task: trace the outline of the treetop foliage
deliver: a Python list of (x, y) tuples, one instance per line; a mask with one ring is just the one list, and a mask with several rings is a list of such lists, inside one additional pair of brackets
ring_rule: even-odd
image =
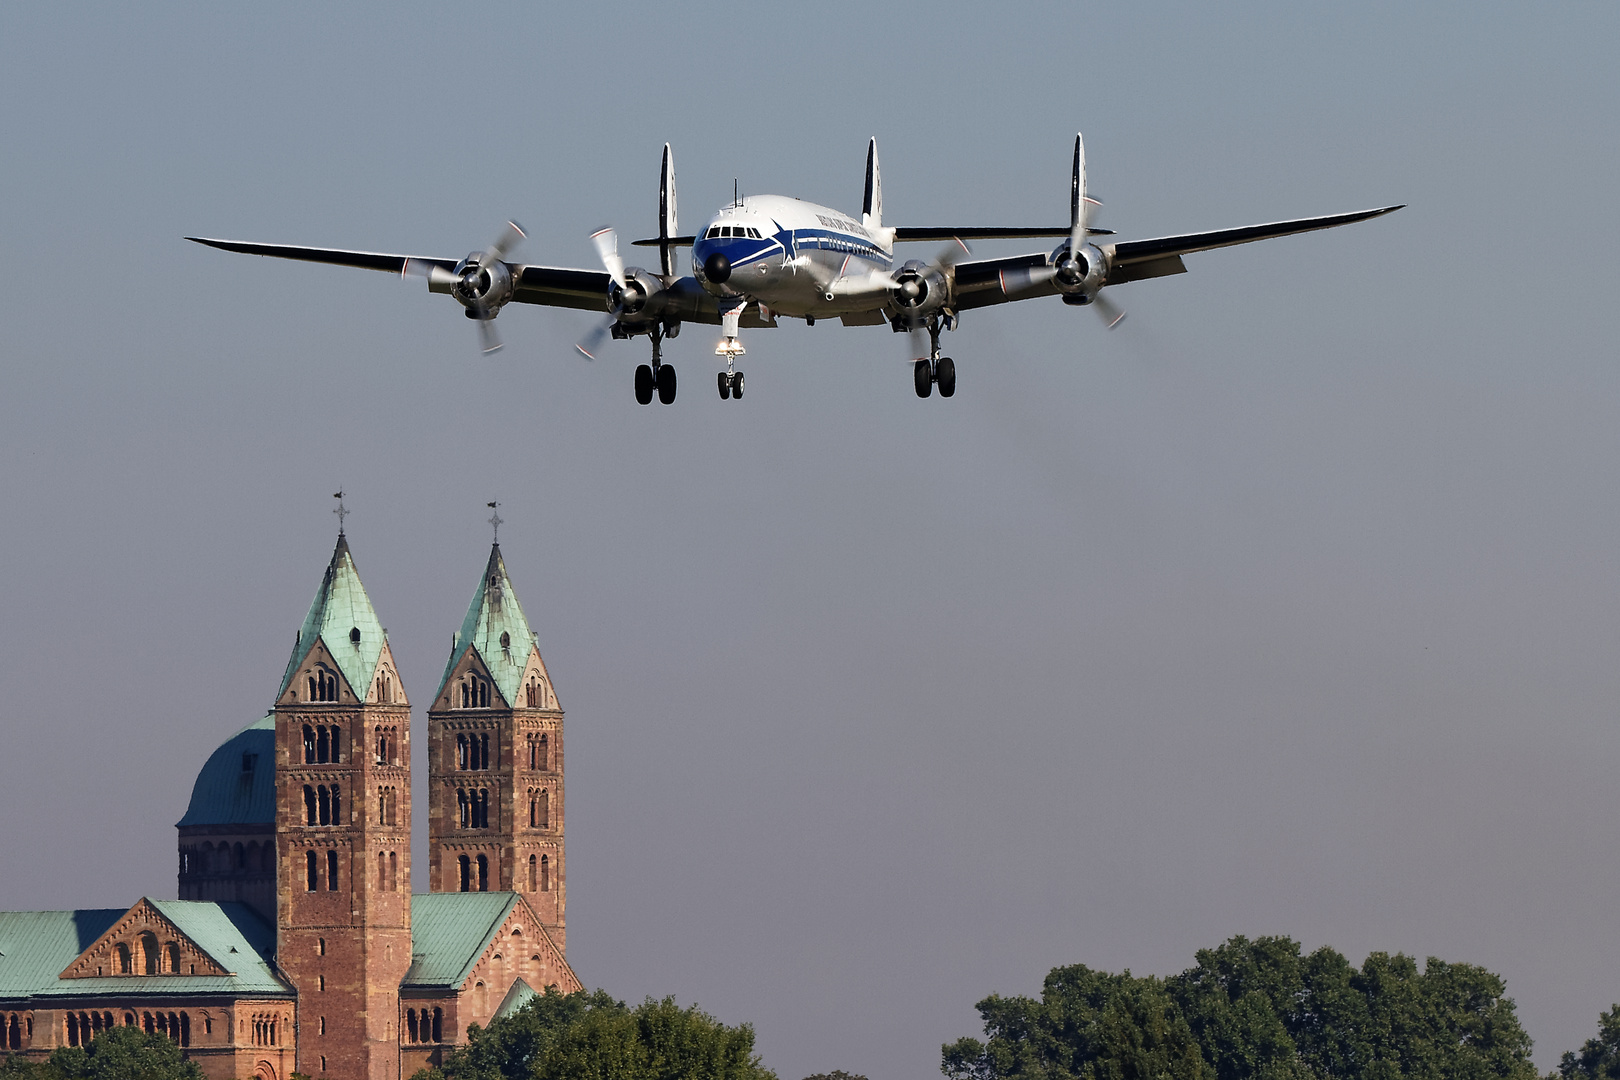
[[(1531, 1044), (1499, 977), (1477, 966), (1429, 959), (1421, 971), (1412, 957), (1373, 952), (1358, 969), (1329, 947), (1302, 956), (1299, 944), (1286, 937), (1239, 938), (1199, 953), (1196, 967), (1165, 979), (1093, 971), (1083, 965), (1055, 968), (1047, 975), (1040, 1000), (993, 995), (978, 1004), (986, 1039), (963, 1038), (942, 1048), (942, 1071), (953, 1080), (1537, 1080), (1529, 1056)], [(1607, 1044), (1611, 1064), (1620, 1045), (1619, 1019)], [(1599, 1073), (1566, 1073), (1562, 1080), (1598, 1080)], [(1620, 1080), (1617, 1071), (1600, 1074), (1607, 1080)]]
[(1609, 1010), (1599, 1014), (1599, 1035), (1587, 1041), (1578, 1052), (1565, 1052), (1556, 1072), (1548, 1080), (1620, 1080), (1620, 1004), (1613, 1004)]
[(602, 991), (563, 995), (551, 988), (510, 1016), (495, 1020), (486, 1028), (469, 1026), (467, 1043), (448, 1054), (440, 1068), (419, 1071), (411, 1080), (776, 1080), (775, 1074), (762, 1067), (753, 1049), (755, 1035), (750, 1025), (726, 1026), (694, 1006), (683, 1010), (669, 997), (630, 1008)]
[(206, 1080), (198, 1065), (183, 1058), (180, 1047), (161, 1033), (148, 1034), (137, 1027), (123, 1026), (101, 1031), (85, 1046), (57, 1048), (45, 1062), (35, 1063), (13, 1056), (0, 1063), (0, 1080)]

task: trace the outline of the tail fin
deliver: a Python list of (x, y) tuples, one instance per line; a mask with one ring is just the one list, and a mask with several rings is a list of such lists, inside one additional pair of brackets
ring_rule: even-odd
[(662, 275), (674, 276), (676, 259), (674, 246), (669, 241), (678, 234), (675, 179), (671, 146), (666, 142), (663, 153), (659, 199), (659, 242)]
[(876, 141), (874, 137), (870, 139), (866, 163), (865, 186), (862, 210), (863, 225), (872, 230), (881, 229), (882, 203), (881, 186), (876, 148)]

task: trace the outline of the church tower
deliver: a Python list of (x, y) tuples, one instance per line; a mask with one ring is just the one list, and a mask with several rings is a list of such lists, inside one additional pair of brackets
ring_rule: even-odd
[(514, 592), (499, 547), (495, 544), (453, 646), (441, 684), (429, 710), (429, 892), (516, 891), (524, 896), (559, 949), (565, 949), (563, 716), (532, 632)]
[(340, 530), (336, 548), (296, 640), (274, 707), (277, 847), (276, 964), (297, 990), (296, 1070), (312, 1077), (341, 1077), (345, 1080), (399, 1080), (399, 986), (411, 963), (409, 709), (383, 629), (356, 571), (346, 538)]

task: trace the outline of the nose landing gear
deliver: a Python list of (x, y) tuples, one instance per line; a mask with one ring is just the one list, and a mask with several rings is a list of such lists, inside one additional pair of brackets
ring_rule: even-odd
[(744, 384), (744, 377), (742, 372), (734, 371), (727, 371), (718, 373), (718, 392), (722, 400), (733, 398), (739, 399), (743, 396)]

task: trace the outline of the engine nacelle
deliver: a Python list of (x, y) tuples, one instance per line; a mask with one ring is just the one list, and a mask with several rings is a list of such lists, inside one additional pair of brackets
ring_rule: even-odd
[(1077, 253), (1072, 253), (1066, 242), (1053, 252), (1050, 258), (1053, 269), (1052, 284), (1067, 302), (1088, 303), (1094, 299), (1098, 291), (1106, 282), (1108, 268), (1107, 259), (1103, 252), (1094, 245), (1084, 244)]
[(627, 267), (624, 272), (625, 282), (622, 287), (617, 284), (610, 285), (608, 301), (610, 310), (620, 321), (633, 322), (652, 321), (658, 319), (662, 313), (665, 284), (658, 276), (638, 267)]
[(892, 274), (894, 285), (890, 288), (889, 307), (892, 312), (908, 322), (940, 310), (948, 302), (948, 285), (944, 275), (938, 268), (917, 260), (909, 260)]
[(514, 283), (509, 266), (504, 262), (497, 259), (485, 265), (485, 253), (475, 251), (455, 266), (454, 271), (447, 271), (436, 265), (428, 272), (428, 287), (430, 292), (451, 294), (473, 317), (493, 318), (500, 308), (510, 301), (514, 292)]

